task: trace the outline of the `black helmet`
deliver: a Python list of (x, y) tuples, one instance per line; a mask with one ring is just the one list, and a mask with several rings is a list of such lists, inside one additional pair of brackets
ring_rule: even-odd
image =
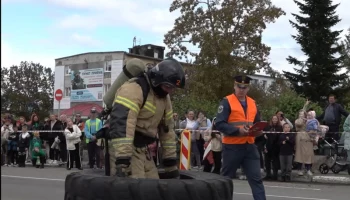
[(149, 74), (151, 83), (153, 87), (157, 87), (161, 84), (166, 84), (179, 88), (184, 88), (185, 86), (185, 74), (182, 66), (177, 60), (170, 58), (164, 60), (151, 69), (150, 68)]

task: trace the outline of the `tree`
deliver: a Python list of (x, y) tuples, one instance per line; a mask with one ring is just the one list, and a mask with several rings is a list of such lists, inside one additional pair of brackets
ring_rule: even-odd
[(304, 17), (300, 15), (293, 14), (297, 22), (290, 21), (291, 25), (299, 32), (297, 34), (292, 36), (301, 47), (301, 49), (308, 58), (304, 61), (299, 60), (295, 57), (289, 56), (287, 59), (289, 63), (299, 67), (294, 69), (297, 73), (293, 73), (284, 71), (284, 75), (291, 83), (293, 88), (297, 93), (306, 97), (315, 102), (319, 102), (323, 104), (326, 98), (330, 93), (339, 94), (346, 92), (349, 88), (343, 87), (341, 83), (349, 77), (346, 73), (341, 73), (343, 66), (341, 63), (343, 57), (337, 56), (341, 51), (341, 47), (337, 43), (341, 31), (332, 31), (331, 28), (337, 24), (340, 20), (335, 11), (339, 4), (332, 5), (332, 0), (305, 0), (304, 4), (298, 1), (294, 1), (300, 9), (302, 15), (308, 15)]
[[(164, 42), (170, 49), (168, 56), (172, 57), (175, 56), (188, 59), (188, 55), (194, 57), (193, 66), (188, 70), (192, 73), (190, 88), (192, 95), (210, 100), (215, 101), (232, 92), (232, 78), (235, 74), (240, 73), (250, 74), (262, 70), (273, 72), (267, 60), (270, 50), (270, 48), (261, 41), (263, 31), (266, 27), (266, 23), (272, 23), (285, 12), (271, 4), (271, 0), (252, 0), (248, 1), (236, 0), (174, 0), (171, 5), (170, 12), (180, 10), (181, 16), (175, 20), (174, 26), (165, 36)], [(189, 43), (200, 48), (199, 52), (192, 51), (185, 46), (185, 43)]]
[[(26, 62), (21, 62), (19, 66), (13, 66), (8, 69), (3, 67), (1, 75), (2, 79), (1, 90), (2, 93), (1, 106), (2, 111), (7, 110), (9, 107), (9, 112), (17, 116), (24, 116), (28, 119), (31, 115), (31, 111), (37, 113), (41, 118), (46, 117), (52, 109), (53, 105), (53, 97), (54, 75), (51, 68), (47, 68), (39, 64)], [(7, 77), (6, 81), (3, 77)]]
[(348, 73), (350, 73), (350, 29), (349, 27), (347, 34), (346, 33), (345, 38), (342, 42), (341, 40), (341, 44), (340, 44), (342, 48), (341, 52), (342, 58), (343, 56), (342, 64), (347, 70)]

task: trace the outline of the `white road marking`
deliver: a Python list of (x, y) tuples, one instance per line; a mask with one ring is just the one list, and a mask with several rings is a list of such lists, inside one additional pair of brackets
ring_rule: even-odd
[[(296, 199), (311, 200), (332, 200), (330, 199), (321, 199), (317, 198), (301, 197), (295, 197), (287, 196), (271, 195), (266, 195), (266, 197), (272, 197), (281, 198), (292, 199)], [(253, 195), (250, 193), (240, 193), (234, 192), (234, 194), (241, 195)]]
[(19, 176), (5, 175), (1, 175), (1, 177), (10, 178), (26, 179), (36, 180), (40, 180), (55, 181), (63, 181), (64, 183), (65, 179), (54, 179), (46, 178), (30, 177)]
[[(272, 188), (276, 188), (291, 189), (306, 190), (319, 191), (322, 189), (316, 188), (304, 188), (300, 187), (286, 186), (280, 186), (268, 185), (264, 185), (264, 187)], [(234, 183), (234, 185), (242, 185), (246, 186), (249, 184)]]

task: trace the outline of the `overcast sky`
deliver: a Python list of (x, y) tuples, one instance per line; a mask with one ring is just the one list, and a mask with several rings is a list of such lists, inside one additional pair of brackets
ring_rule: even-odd
[[(2, 12), (1, 51), (2, 56), (1, 67), (9, 67), (13, 65), (17, 65), (22, 61), (29, 61), (38, 62), (45, 66), (54, 67), (54, 59), (81, 53), (101, 51), (127, 51), (133, 45), (133, 37), (136, 36), (139, 44), (154, 44), (163, 46), (163, 35), (171, 28), (178, 13), (169, 13), (169, 7), (171, 0), (67, 0), (1, 0)], [(263, 35), (263, 40), (272, 48), (270, 59), (273, 69), (293, 71), (293, 67), (286, 62), (286, 58), (289, 54), (303, 59), (303, 54), (291, 36), (295, 32), (287, 20), (293, 19), (290, 13), (299, 13), (298, 8), (292, 0), (271, 0), (275, 5), (280, 7), (288, 14), (279, 18), (275, 24), (269, 24)], [(334, 29), (341, 30), (350, 28), (350, 0), (334, 0), (333, 3), (340, 3), (337, 12), (342, 20)]]

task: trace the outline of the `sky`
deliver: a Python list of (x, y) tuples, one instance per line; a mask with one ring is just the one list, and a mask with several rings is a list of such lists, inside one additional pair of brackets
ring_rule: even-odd
[[(89, 52), (106, 51), (127, 51), (133, 44), (133, 37), (137, 37), (137, 44), (152, 44), (164, 46), (163, 41), (164, 34), (172, 28), (175, 19), (179, 16), (178, 12), (170, 13), (168, 8), (173, 0), (1, 0), (1, 67), (7, 67), (20, 64), (21, 61), (32, 61), (48, 67), (54, 67), (56, 58)], [(267, 44), (272, 48), (269, 59), (272, 67), (277, 70), (293, 71), (293, 66), (287, 63), (286, 56), (291, 55), (301, 59), (305, 58), (299, 47), (291, 37), (295, 32), (288, 20), (294, 20), (290, 13), (299, 13), (298, 8), (292, 0), (271, 0), (275, 5), (281, 8), (286, 12), (286, 16), (281, 16), (275, 23), (269, 24), (263, 34), (263, 42)], [(347, 30), (350, 26), (350, 12), (346, 9), (350, 7), (350, 0), (333, 0), (334, 3), (340, 3), (337, 13), (342, 20), (333, 30)]]

